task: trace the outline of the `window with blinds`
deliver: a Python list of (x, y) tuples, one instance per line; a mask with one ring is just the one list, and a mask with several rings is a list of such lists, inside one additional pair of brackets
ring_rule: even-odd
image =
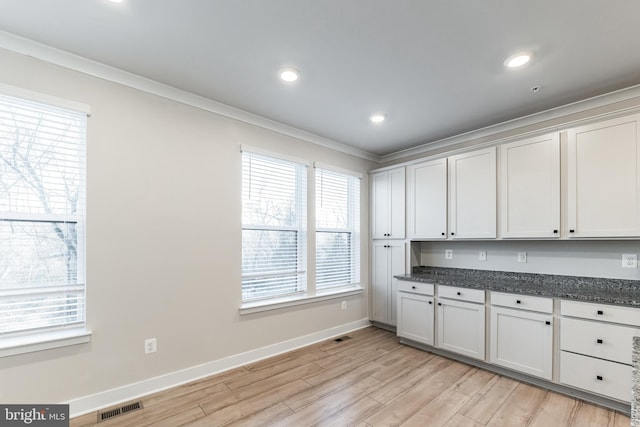
[(75, 326), (83, 326), (85, 322), (85, 249), (84, 240), (85, 218), (85, 178), (86, 114), (0, 94), (0, 338)]
[(306, 291), (306, 197), (306, 165), (246, 151), (242, 155), (242, 298), (244, 302), (262, 299), (286, 296)]
[(360, 284), (360, 181), (358, 177), (318, 167), (315, 172), (316, 200), (315, 204), (316, 228), (316, 289), (322, 289)]

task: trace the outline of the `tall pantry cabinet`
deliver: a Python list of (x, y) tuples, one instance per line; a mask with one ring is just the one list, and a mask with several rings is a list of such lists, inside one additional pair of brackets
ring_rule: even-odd
[(392, 277), (405, 273), (406, 254), (405, 247), (405, 167), (399, 167), (373, 173), (370, 178), (371, 188), (371, 234), (372, 238), (371, 259), (371, 285), (372, 301), (370, 318), (374, 321), (389, 325), (396, 325), (396, 300), (397, 280)]

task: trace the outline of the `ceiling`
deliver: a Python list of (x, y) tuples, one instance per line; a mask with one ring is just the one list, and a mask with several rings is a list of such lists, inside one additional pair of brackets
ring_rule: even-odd
[[(367, 151), (377, 155), (384, 155), (640, 83), (640, 0), (447, 0), (126, 0), (118, 5), (105, 0), (0, 0), (0, 29), (60, 49)], [(533, 60), (523, 68), (509, 71), (503, 64), (507, 57), (519, 51), (533, 52)], [(294, 85), (279, 81), (278, 69), (295, 66), (302, 74)], [(367, 117), (378, 110), (388, 115), (385, 123), (371, 124)], [(530, 90), (534, 85), (542, 87), (536, 94)]]

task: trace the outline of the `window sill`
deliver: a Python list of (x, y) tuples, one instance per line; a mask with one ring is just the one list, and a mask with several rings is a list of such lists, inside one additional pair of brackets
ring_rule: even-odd
[(0, 339), (0, 358), (27, 353), (56, 348), (86, 343), (90, 342), (91, 338), (92, 332), (83, 328), (73, 328), (75, 329), (53, 331), (37, 334), (31, 334), (18, 337), (4, 338)]
[(285, 308), (323, 301), (328, 300), (335, 299), (362, 294), (365, 288), (360, 287), (350, 287), (345, 288), (329, 290), (318, 293), (314, 296), (298, 295), (290, 297), (280, 298), (254, 302), (244, 303), (239, 307), (240, 315), (244, 315)]

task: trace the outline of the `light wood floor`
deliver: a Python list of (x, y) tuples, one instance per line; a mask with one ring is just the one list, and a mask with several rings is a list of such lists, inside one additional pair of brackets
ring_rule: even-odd
[[(142, 398), (144, 409), (103, 422), (99, 426), (219, 426), (223, 425), (244, 426), (368, 426), (533, 426), (550, 427), (577, 426), (581, 427), (596, 426), (622, 427), (631, 424), (628, 417), (608, 410), (438, 356), (399, 344), (392, 333), (372, 327), (350, 333), (351, 339), (338, 343), (332, 340), (320, 343)], [(72, 419), (71, 427), (96, 425), (97, 413)]]

